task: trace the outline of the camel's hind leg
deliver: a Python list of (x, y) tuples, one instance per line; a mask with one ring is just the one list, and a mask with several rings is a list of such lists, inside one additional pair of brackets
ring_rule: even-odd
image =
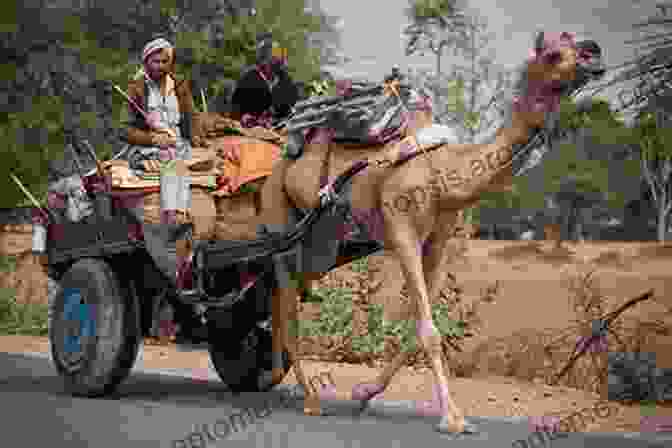
[[(318, 393), (310, 387), (303, 370), (298, 354), (298, 299), (299, 293), (296, 282), (292, 279), (284, 279), (289, 281), (283, 282), (274, 291), (272, 297), (272, 343), (273, 359), (272, 380), (273, 384), (280, 384), (286, 375), (282, 360), (282, 351), (287, 350), (298, 381), (307, 394), (304, 403), (304, 413), (311, 415), (317, 415), (321, 414)], [(286, 160), (280, 160), (265, 184), (261, 194), (263, 223), (272, 231), (285, 231), (290, 222), (291, 205), (284, 188), (284, 183), (286, 168), (290, 162)]]
[[(289, 223), (290, 219), (291, 205), (284, 189), (284, 182), (286, 170), (290, 162), (281, 158), (277, 163), (272, 173), (262, 187), (261, 196), (262, 223), (272, 230), (281, 232)], [(273, 357), (272, 378), (272, 384), (279, 384), (284, 378), (286, 374), (284, 370), (283, 353), (287, 346), (288, 307), (291, 306), (291, 299), (284, 296), (291, 296), (291, 291), (283, 291), (276, 289), (272, 296), (272, 352)]]

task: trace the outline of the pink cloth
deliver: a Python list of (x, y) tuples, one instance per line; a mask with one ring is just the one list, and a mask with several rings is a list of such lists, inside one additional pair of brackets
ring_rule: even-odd
[(336, 94), (341, 96), (345, 96), (350, 94), (352, 91), (352, 86), (353, 84), (351, 80), (339, 80), (335, 82)]

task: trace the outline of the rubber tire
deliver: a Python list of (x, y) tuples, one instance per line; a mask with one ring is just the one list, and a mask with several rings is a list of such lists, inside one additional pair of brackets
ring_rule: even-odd
[[(110, 394), (115, 391), (118, 385), (128, 377), (137, 357), (141, 341), (140, 316), (138, 299), (133, 292), (121, 287), (116, 275), (108, 263), (100, 259), (84, 258), (72, 265), (59, 282), (61, 287), (54, 299), (52, 322), (49, 333), (52, 353), (52, 360), (59, 374), (63, 378), (66, 390), (73, 396), (98, 397)], [(79, 288), (83, 302), (95, 308), (95, 336), (82, 343), (83, 358), (75, 371), (69, 371), (61, 361), (58, 351), (63, 348), (64, 332), (64, 314), (65, 300), (64, 291), (69, 288)]]
[[(218, 338), (213, 336), (209, 345), (209, 352), (212, 363), (221, 380), (235, 393), (246, 392), (266, 392), (272, 389), (273, 385), (269, 383), (260, 384), (264, 373), (272, 369), (272, 339), (271, 332), (255, 325), (253, 329), (246, 336), (236, 344), (225, 336)], [(288, 354), (285, 350), (283, 354), (283, 363), (286, 374), (291, 367)]]

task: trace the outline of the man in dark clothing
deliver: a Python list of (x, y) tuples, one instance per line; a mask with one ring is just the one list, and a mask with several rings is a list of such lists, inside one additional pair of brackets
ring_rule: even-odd
[(236, 86), (231, 100), (232, 116), (242, 122), (249, 122), (253, 125), (261, 121), (267, 121), (272, 118), (281, 119), (289, 115), (293, 107), (299, 98), (299, 90), (288, 74), (286, 56), (279, 52), (275, 54), (271, 33), (263, 33), (257, 37), (257, 64), (244, 70)]

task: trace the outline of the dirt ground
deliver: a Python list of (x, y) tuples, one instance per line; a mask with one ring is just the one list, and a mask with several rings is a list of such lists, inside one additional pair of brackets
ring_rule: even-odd
[[(470, 240), (466, 242), (466, 253), (446, 268), (455, 275), (467, 301), (481, 297), (496, 284), (496, 292), (490, 301), (480, 307), (479, 314), (483, 322), (482, 330), (464, 343), (466, 356), (479, 366), (479, 372), (468, 378), (459, 377), (451, 379), (451, 390), (456, 400), (468, 415), (500, 416), (523, 415), (527, 416), (566, 415), (571, 410), (591, 407), (600, 397), (596, 394), (576, 388), (542, 385), (540, 380), (527, 381), (507, 376), (506, 368), (482, 347), (492, 341), (507, 337), (519, 331), (560, 331), (571, 327), (577, 316), (570, 301), (567, 281), (572, 275), (592, 268), (599, 293), (603, 296), (607, 311), (613, 309), (627, 299), (653, 288), (660, 304), (644, 303), (626, 312), (629, 317), (656, 318), (665, 307), (672, 308), (671, 246), (660, 246), (654, 243), (600, 243), (566, 244), (567, 253), (551, 256), (548, 243), (543, 243), (540, 250), (530, 243), (499, 241)], [(399, 297), (403, 284), (398, 264), (391, 256), (383, 254), (370, 257), (368, 264), (370, 279), (370, 302), (384, 304), (388, 319), (401, 312)], [(207, 353), (178, 351), (172, 346), (146, 346), (140, 364), (147, 368), (193, 368), (196, 372), (209, 364)], [(431, 398), (432, 373), (427, 370), (408, 367), (402, 370), (382, 398), (394, 400), (427, 400)], [(354, 384), (375, 377), (377, 369), (363, 365), (305, 361), (309, 376), (331, 370), (340, 394), (345, 398)], [(639, 406), (614, 405), (617, 410), (609, 417), (588, 426), (586, 431), (640, 431), (643, 414)], [(48, 339), (19, 336), (0, 336), (0, 350), (4, 352), (48, 352)], [(651, 334), (646, 343), (646, 351), (656, 352), (658, 367), (672, 368), (672, 352), (663, 348), (672, 342), (669, 334)], [(344, 267), (334, 272), (328, 281), (347, 285), (351, 283), (354, 275), (351, 267)], [(18, 272), (4, 284), (22, 280), (21, 285), (35, 282), (35, 270), (27, 267), (23, 272), (30, 273), (32, 282), (26, 282)], [(672, 407), (658, 406), (654, 415), (672, 420)], [(302, 319), (310, 319), (315, 315), (307, 307)], [(295, 383), (294, 373), (290, 373), (284, 382)], [(663, 320), (669, 329), (669, 312)], [(10, 243), (15, 254), (19, 245)]]
[[(654, 288), (657, 302), (647, 301), (626, 311), (623, 317), (629, 319), (659, 320), (664, 329), (646, 335), (643, 351), (655, 351), (658, 367), (672, 368), (671, 334), (665, 332), (672, 322), (672, 276), (670, 269), (672, 246), (662, 246), (655, 243), (621, 243), (599, 242), (565, 244), (565, 254), (550, 253), (550, 243), (470, 240), (462, 257), (445, 268), (455, 275), (467, 302), (482, 297), (489, 288), (498, 290), (489, 302), (481, 304), (479, 311), (483, 324), (476, 336), (465, 341), (463, 356), (479, 366), (478, 371), (469, 377), (451, 378), (451, 390), (456, 401), (468, 415), (511, 416), (567, 415), (570, 411), (590, 407), (599, 400), (599, 395), (576, 388), (544, 385), (539, 379), (528, 381), (510, 376), (509, 367), (484, 347), (493, 342), (524, 331), (574, 332), (576, 337), (581, 336), (573, 325), (577, 317), (567, 285), (572, 275), (594, 268), (595, 287), (607, 313), (628, 299)], [(371, 302), (384, 304), (388, 318), (399, 313), (399, 295), (403, 285), (398, 264), (391, 256), (383, 254), (369, 257), (370, 289)], [(381, 398), (395, 400), (426, 400), (431, 398), (432, 374), (425, 369), (404, 368)], [(173, 346), (146, 346), (141, 364), (147, 368), (205, 368), (208, 364), (207, 352), (177, 352)], [(364, 365), (305, 361), (309, 375), (331, 370), (340, 394), (346, 397), (355, 383), (373, 378), (378, 370)], [(615, 432), (639, 432), (644, 414), (639, 406), (614, 405), (618, 412), (587, 427), (586, 431)], [(0, 336), (0, 352), (48, 352), (48, 341), (44, 338)], [(331, 274), (330, 281), (349, 282), (354, 274), (351, 267), (344, 267)], [(672, 406), (658, 405), (654, 415), (672, 422)], [(295, 383), (295, 376), (291, 372), (284, 382)], [(305, 310), (302, 319), (310, 319), (312, 313)]]

